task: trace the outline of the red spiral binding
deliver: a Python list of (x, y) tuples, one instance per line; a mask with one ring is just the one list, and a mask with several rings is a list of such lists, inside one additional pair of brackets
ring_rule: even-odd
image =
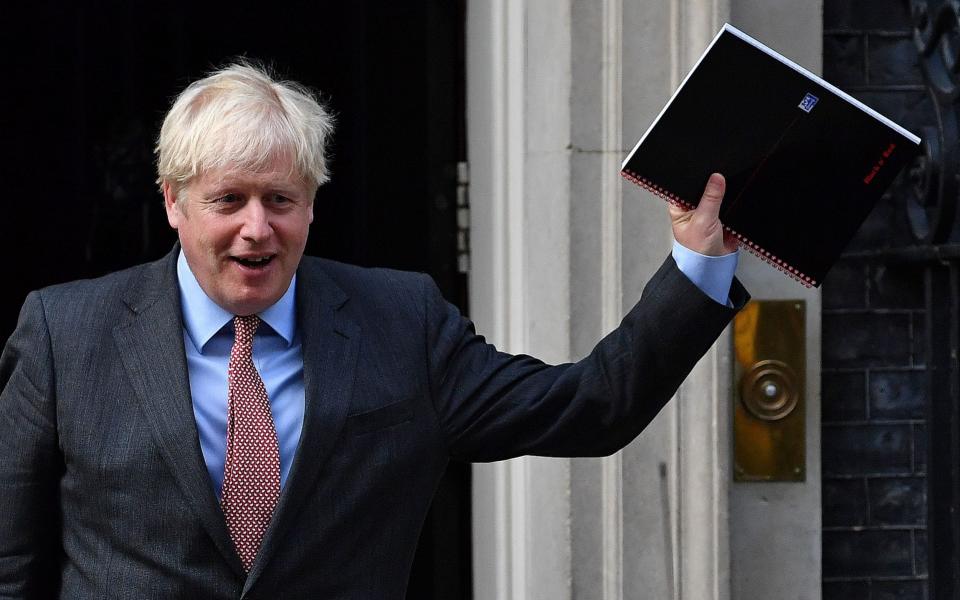
[[(724, 225), (725, 229), (738, 238), (739, 242), (755, 255), (805, 286), (809, 288), (816, 286), (816, 281), (745, 237), (732, 228)], [(684, 210), (693, 210), (695, 206), (685, 201), (674, 194), (654, 184), (648, 180), (628, 170), (622, 170), (621, 175), (628, 180), (670, 203)]]

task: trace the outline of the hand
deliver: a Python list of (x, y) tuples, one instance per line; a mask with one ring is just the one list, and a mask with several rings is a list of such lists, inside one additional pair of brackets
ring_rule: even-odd
[(700, 202), (695, 210), (685, 210), (672, 204), (669, 208), (674, 238), (684, 247), (707, 256), (719, 256), (735, 252), (738, 246), (738, 239), (724, 229), (719, 219), (720, 206), (725, 190), (725, 180), (722, 174), (713, 173), (708, 180)]

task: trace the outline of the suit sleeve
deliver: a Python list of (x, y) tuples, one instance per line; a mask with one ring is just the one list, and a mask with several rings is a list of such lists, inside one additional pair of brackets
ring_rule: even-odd
[(39, 293), (33, 292), (27, 297), (17, 326), (0, 356), (0, 492), (0, 598), (43, 598), (55, 596), (58, 583), (60, 548), (60, 519), (57, 492), (62, 463), (57, 443), (52, 355), (48, 327)]
[(732, 308), (715, 303), (678, 270), (670, 257), (647, 284), (641, 298), (616, 329), (599, 342), (588, 356), (575, 364), (548, 365), (530, 356), (502, 354), (474, 332), (473, 325), (442, 299), (435, 289), (427, 294), (427, 351), (430, 358), (431, 388), (438, 417), (452, 458), (474, 461), (495, 461), (526, 454), (549, 456), (599, 456), (613, 453), (634, 439), (670, 399), (696, 362), (702, 357), (749, 296), (736, 280), (731, 291)]

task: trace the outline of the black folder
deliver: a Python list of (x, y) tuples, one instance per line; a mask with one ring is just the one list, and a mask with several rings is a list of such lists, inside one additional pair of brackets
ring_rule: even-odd
[(725, 227), (739, 238), (743, 246), (807, 286), (818, 286), (880, 197), (900, 172), (919, 152), (919, 138), (857, 100), (730, 25), (724, 26), (626, 159), (621, 175), (671, 202), (691, 210), (699, 201), (710, 173), (721, 172), (728, 182), (720, 216)]

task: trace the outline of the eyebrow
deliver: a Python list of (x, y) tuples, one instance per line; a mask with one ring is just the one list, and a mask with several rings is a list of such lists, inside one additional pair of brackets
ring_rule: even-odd
[(247, 181), (239, 180), (226, 181), (225, 178), (205, 186), (199, 191), (201, 196), (209, 198), (228, 193), (241, 191), (245, 191), (252, 188), (261, 193), (273, 193), (293, 197), (297, 196), (298, 192), (296, 186), (292, 186), (272, 184), (262, 185)]

